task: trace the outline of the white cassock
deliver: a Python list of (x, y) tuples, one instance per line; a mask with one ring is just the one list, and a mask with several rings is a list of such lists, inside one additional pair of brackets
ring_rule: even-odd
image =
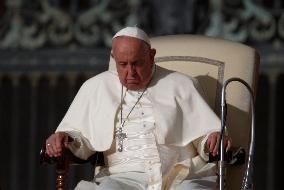
[[(76, 140), (69, 147), (75, 155), (81, 158), (86, 159), (96, 151), (104, 151), (106, 168), (102, 169), (96, 177), (96, 181), (101, 183), (98, 185), (93, 182), (82, 181), (77, 185), (77, 189), (119, 190), (174, 189), (180, 190), (191, 189), (214, 189), (216, 177), (215, 164), (211, 163), (206, 163), (208, 156), (204, 151), (207, 135), (220, 129), (220, 121), (204, 100), (196, 89), (194, 80), (190, 77), (179, 73), (167, 70), (157, 66), (156, 70), (151, 83), (128, 118), (122, 130), (127, 133), (127, 139), (123, 141), (124, 149), (121, 153), (117, 151), (117, 142), (114, 136), (114, 131), (120, 124), (121, 85), (116, 72), (107, 71), (90, 79), (83, 84), (57, 130), (66, 132)], [(123, 113), (125, 119), (141, 92), (124, 90)]]

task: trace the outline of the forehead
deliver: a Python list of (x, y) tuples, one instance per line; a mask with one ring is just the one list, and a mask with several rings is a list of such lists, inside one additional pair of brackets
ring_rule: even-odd
[(147, 45), (145, 42), (139, 39), (131, 37), (122, 36), (114, 39), (112, 45), (112, 49), (113, 51), (118, 53), (121, 52), (126, 52), (124, 51), (136, 53), (138, 52), (142, 52), (146, 49)]

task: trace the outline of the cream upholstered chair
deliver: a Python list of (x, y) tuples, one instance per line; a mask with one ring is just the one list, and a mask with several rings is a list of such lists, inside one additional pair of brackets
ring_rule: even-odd
[[(192, 35), (171, 35), (169, 36), (156, 37), (151, 39), (152, 47), (157, 50), (155, 61), (157, 65), (193, 76), (197, 78), (205, 94), (208, 103), (218, 116), (220, 113), (221, 88), (224, 81), (232, 77), (238, 77), (246, 81), (251, 87), (255, 93), (257, 84), (259, 61), (259, 57), (256, 51), (252, 48), (242, 44), (226, 40), (202, 36)], [(248, 152), (248, 147), (250, 136), (250, 96), (246, 88), (238, 83), (231, 83), (227, 89), (227, 102), (228, 106), (227, 119), (227, 124), (228, 132), (233, 141), (233, 146), (242, 147)], [(230, 190), (241, 189), (242, 180), (245, 168), (245, 165), (227, 167), (226, 183), (225, 187)], [(113, 59), (110, 62), (110, 69), (113, 69)]]
[[(238, 77), (246, 81), (253, 90), (255, 95), (257, 83), (259, 63), (259, 56), (256, 51), (252, 48), (242, 44), (225, 40), (202, 36), (186, 35), (174, 35), (170, 36), (158, 37), (151, 39), (152, 47), (157, 49), (156, 60), (156, 64), (169, 69), (179, 71), (183, 73), (188, 74), (197, 78), (207, 97), (208, 103), (216, 114), (220, 115), (220, 111), (221, 89), (223, 82), (232, 77)], [(246, 88), (238, 83), (231, 83), (227, 89), (227, 102), (228, 106), (227, 119), (227, 125), (228, 133), (232, 138), (234, 146), (240, 146), (245, 148), (247, 153), (250, 136), (250, 96)], [(241, 188), (245, 165), (227, 167), (226, 185), (226, 189), (232, 190)]]

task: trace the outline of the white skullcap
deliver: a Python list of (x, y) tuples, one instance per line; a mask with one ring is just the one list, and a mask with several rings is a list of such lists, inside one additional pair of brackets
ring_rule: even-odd
[(124, 36), (136, 38), (144, 41), (151, 46), (151, 44), (148, 36), (144, 31), (139, 28), (135, 26), (136, 27), (127, 27), (122, 29), (115, 34), (112, 39), (116, 38), (117, 37)]

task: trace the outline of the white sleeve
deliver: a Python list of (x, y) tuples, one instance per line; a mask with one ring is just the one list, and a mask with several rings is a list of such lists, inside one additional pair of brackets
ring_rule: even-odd
[(209, 134), (207, 134), (207, 135), (200, 137), (197, 139), (193, 141), (194, 146), (196, 149), (199, 155), (201, 156), (204, 161), (208, 161), (209, 159), (209, 151), (207, 151), (206, 144)]
[(93, 151), (89, 142), (88, 139), (87, 139), (80, 134), (82, 133), (75, 131), (65, 131), (70, 137), (74, 139), (75, 140), (68, 144), (68, 147), (73, 154), (78, 157), (82, 159), (86, 160), (92, 155), (96, 152), (94, 151)]

